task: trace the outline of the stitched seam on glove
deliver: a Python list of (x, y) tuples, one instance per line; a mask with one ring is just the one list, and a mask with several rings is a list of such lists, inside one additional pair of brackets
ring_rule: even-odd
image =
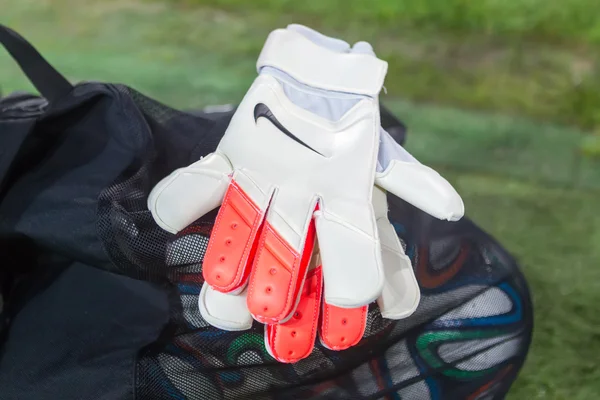
[(351, 230), (355, 232), (363, 235), (375, 242), (378, 240), (372, 236), (355, 226), (356, 225), (349, 224), (343, 219), (332, 213), (327, 211), (318, 211), (314, 213), (321, 216), (328, 221), (336, 223)]

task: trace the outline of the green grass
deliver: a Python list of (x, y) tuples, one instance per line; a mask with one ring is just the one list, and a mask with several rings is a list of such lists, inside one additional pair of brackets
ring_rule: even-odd
[(383, 29), (411, 28), (426, 29), (434, 31), (449, 31), (466, 34), (473, 33), (509, 37), (521, 37), (596, 42), (600, 41), (600, 8), (594, 0), (481, 0), (477, 1), (463, 0), (422, 0), (418, 1), (406, 0), (379, 0), (375, 1), (353, 0), (306, 0), (301, 2), (290, 0), (255, 0), (251, 2), (240, 0), (174, 0), (175, 3), (217, 6), (229, 10), (245, 10), (266, 9), (275, 14), (292, 14), (297, 17), (308, 16), (319, 19), (329, 26), (340, 27), (356, 24), (371, 24)]
[(477, 171), (500, 176), (508, 176), (534, 183), (542, 183), (574, 188), (600, 188), (600, 160), (587, 159), (580, 156), (580, 144), (587, 135), (578, 129), (495, 114), (484, 114), (442, 107), (424, 106), (401, 100), (390, 100), (386, 103), (410, 128), (410, 148), (417, 157), (424, 162), (447, 166), (464, 171)]
[[(81, 2), (73, 0), (0, 0), (1, 21), (16, 28), (31, 40), (62, 71), (72, 79), (122, 82), (175, 107), (192, 108), (214, 103), (239, 101), (253, 77), (255, 57), (267, 33), (273, 28), (294, 21), (304, 22), (352, 40), (373, 40), (378, 51), (391, 61), (385, 101), (410, 127), (409, 150), (450, 177), (465, 199), (469, 215), (516, 254), (530, 283), (536, 309), (534, 339), (529, 359), (510, 396), (514, 399), (600, 399), (600, 317), (595, 308), (600, 302), (600, 214), (596, 211), (600, 200), (600, 160), (582, 157), (581, 146), (596, 147), (586, 130), (568, 125), (593, 128), (600, 105), (600, 85), (596, 84), (595, 34), (598, 11), (582, 0), (567, 2), (530, 0), (462, 1), (346, 1), (350, 6), (332, 12), (334, 2), (316, 1), (298, 2), (263, 0), (242, 3), (231, 0), (197, 6), (137, 0), (101, 0)], [(0, 86), (6, 91), (30, 88), (14, 64), (0, 53)]]
[(598, 194), (584, 193), (566, 189), (546, 188), (508, 179), (466, 173), (455, 175), (453, 181), (465, 199), (468, 212), (473, 219), (497, 237), (520, 260), (531, 289), (535, 310), (535, 322), (532, 346), (526, 365), (511, 392), (511, 399), (595, 399), (600, 397), (600, 361), (597, 356), (600, 350), (600, 319), (596, 307), (600, 298), (600, 271), (597, 267), (600, 260), (600, 216), (597, 212)]
[(600, 125), (600, 71), (598, 60), (600, 45), (600, 8), (595, 0), (379, 0), (375, 1), (353, 0), (311, 0), (305, 1), (273, 0), (170, 0), (184, 10), (205, 9), (212, 6), (249, 21), (267, 21), (273, 26), (281, 26), (293, 21), (321, 28), (330, 33), (338, 34), (351, 41), (368, 40), (376, 43), (379, 54), (392, 63), (386, 85), (391, 92), (413, 100), (433, 102), (471, 108), (500, 111), (563, 123), (575, 124), (591, 130)]

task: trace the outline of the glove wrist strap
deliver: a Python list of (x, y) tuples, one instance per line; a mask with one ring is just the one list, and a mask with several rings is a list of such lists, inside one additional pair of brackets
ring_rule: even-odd
[(308, 39), (300, 33), (285, 29), (279, 29), (272, 32), (267, 39), (257, 62), (259, 73), (262, 67), (273, 67), (283, 71), (302, 83), (316, 88), (339, 92), (352, 93), (376, 97), (381, 90), (387, 70), (387, 63), (370, 55), (354, 53), (341, 53), (322, 47)]

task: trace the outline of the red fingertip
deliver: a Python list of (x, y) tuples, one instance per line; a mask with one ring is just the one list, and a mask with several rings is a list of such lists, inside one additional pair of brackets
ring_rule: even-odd
[(350, 309), (337, 307), (324, 302), (320, 336), (321, 334), (321, 341), (327, 348), (334, 350), (345, 350), (355, 345), (362, 339), (366, 326), (366, 318), (368, 310), (368, 306)]
[(231, 292), (244, 285), (249, 275), (258, 235), (263, 218), (263, 214), (258, 206), (243, 191), (233, 180), (228, 189), (216, 220), (209, 242), (203, 263), (203, 275), (207, 283), (216, 290), (223, 292)]
[(312, 351), (316, 337), (322, 293), (322, 271), (320, 267), (308, 272), (298, 305), (293, 316), (286, 322), (282, 324), (267, 325), (267, 338), (269, 347), (274, 357), (280, 362), (293, 363), (309, 356)]

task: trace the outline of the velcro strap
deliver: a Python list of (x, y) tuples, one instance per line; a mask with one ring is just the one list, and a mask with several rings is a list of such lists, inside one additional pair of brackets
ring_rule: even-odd
[(312, 42), (300, 33), (285, 29), (279, 29), (274, 31), (269, 35), (260, 55), (257, 64), (257, 70), (267, 66), (280, 69), (302, 83), (316, 88), (347, 93), (354, 93), (376, 97), (382, 88), (387, 70), (387, 62), (367, 54), (351, 53), (339, 53), (320, 46)]

